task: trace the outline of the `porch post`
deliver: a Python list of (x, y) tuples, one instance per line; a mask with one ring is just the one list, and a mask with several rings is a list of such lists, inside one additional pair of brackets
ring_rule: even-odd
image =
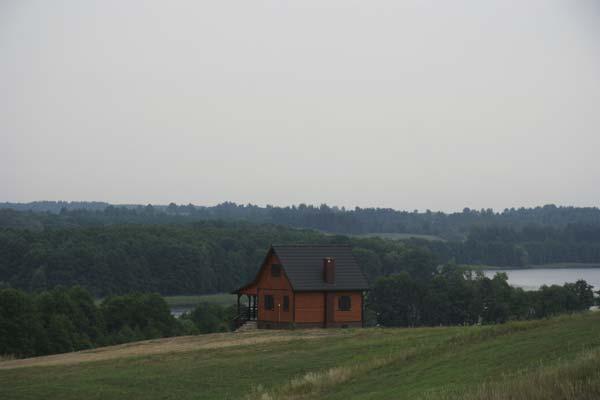
[(252, 318), (252, 296), (249, 296), (249, 302), (248, 319), (251, 320)]
[(365, 325), (365, 301), (364, 303), (365, 295), (364, 297), (365, 292), (363, 291), (361, 291), (361, 325), (364, 329)]
[(248, 319), (251, 319), (251, 311), (252, 313), (251, 306), (251, 296), (249, 295), (247, 295), (248, 301)]

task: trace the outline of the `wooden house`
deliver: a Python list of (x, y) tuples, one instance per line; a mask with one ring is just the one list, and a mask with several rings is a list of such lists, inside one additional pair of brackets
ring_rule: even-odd
[[(364, 325), (364, 292), (368, 290), (368, 284), (348, 246), (332, 245), (272, 245), (269, 250), (254, 280), (233, 292), (238, 295), (238, 327), (249, 320), (256, 321), (257, 328), (359, 327)], [(242, 310), (240, 300), (246, 295), (248, 307)]]

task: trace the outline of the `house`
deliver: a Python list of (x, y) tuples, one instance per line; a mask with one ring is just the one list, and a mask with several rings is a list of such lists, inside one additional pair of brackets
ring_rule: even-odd
[[(368, 284), (355, 259), (349, 246), (337, 245), (272, 245), (269, 250), (254, 280), (233, 292), (238, 295), (238, 314), (237, 325), (240, 326), (249, 320), (256, 321), (257, 328), (360, 327), (364, 322), (364, 292), (368, 290)], [(246, 295), (248, 307), (242, 313), (241, 306), (241, 298)]]

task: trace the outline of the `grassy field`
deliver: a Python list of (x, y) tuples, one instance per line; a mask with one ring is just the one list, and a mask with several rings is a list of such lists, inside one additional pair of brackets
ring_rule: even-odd
[(203, 295), (191, 296), (165, 296), (164, 298), (170, 307), (194, 307), (203, 302), (208, 303), (216, 304), (224, 306), (229, 306), (235, 304), (237, 300), (237, 296), (232, 294), (226, 293), (220, 293), (218, 294)]
[(380, 399), (596, 399), (600, 398), (600, 313), (588, 313), (539, 321), (511, 323), (497, 326), (440, 328), (268, 331), (208, 335), (149, 341), (86, 352), (32, 359), (0, 362), (0, 399), (114, 399), (118, 398), (137, 399)]

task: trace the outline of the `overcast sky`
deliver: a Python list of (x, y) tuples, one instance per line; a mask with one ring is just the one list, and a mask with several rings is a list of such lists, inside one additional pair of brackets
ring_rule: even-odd
[(0, 1), (0, 201), (67, 200), (95, 200), (116, 203), (190, 203), (208, 205), (228, 200), (243, 203), (283, 205), (302, 203), (406, 209), (460, 210), (464, 207), (497, 209), (547, 204), (600, 206), (600, 1), (592, 0), (403, 1), (399, 0), (195, 1)]

